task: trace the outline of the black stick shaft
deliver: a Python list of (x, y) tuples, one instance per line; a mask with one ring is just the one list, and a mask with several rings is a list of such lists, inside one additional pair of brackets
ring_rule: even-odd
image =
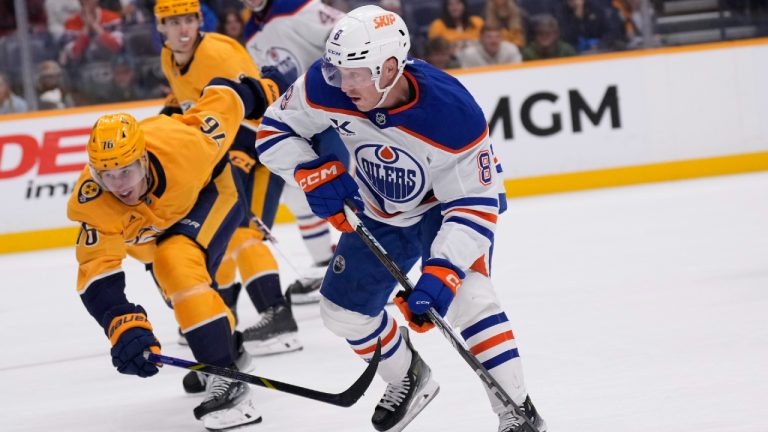
[(381, 342), (379, 341), (374, 355), (362, 375), (345, 391), (337, 394), (327, 393), (259, 376), (249, 374), (232, 369), (156, 354), (146, 351), (145, 356), (149, 361), (209, 374), (216, 375), (290, 394), (342, 407), (348, 407), (356, 403), (368, 388), (374, 377), (381, 357)]

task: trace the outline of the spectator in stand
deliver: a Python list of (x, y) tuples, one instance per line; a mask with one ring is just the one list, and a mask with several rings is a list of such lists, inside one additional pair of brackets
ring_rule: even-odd
[(562, 0), (517, 0), (518, 7), (523, 11), (524, 27), (526, 30), (526, 40), (528, 41), (534, 38), (533, 25), (533, 17), (544, 14), (553, 16), (557, 15), (558, 8)]
[(19, 113), (28, 112), (28, 107), (27, 102), (22, 98), (13, 93), (10, 86), (10, 81), (8, 77), (5, 73), (0, 72), (0, 114)]
[(122, 102), (140, 100), (146, 98), (146, 94), (138, 85), (135, 72), (133, 67), (124, 56), (117, 56), (113, 63), (113, 83), (111, 91), (106, 102)]
[(49, 60), (38, 63), (36, 74), (36, 88), (38, 99), (38, 108), (42, 110), (51, 109), (61, 109), (74, 106), (74, 102), (65, 84), (63, 70), (57, 62)]
[(13, 2), (5, 0), (7, 1), (0, 1), (0, 38), (10, 34), (14, 33), (16, 28), (15, 12), (15, 8)]
[(523, 12), (514, 0), (487, 0), (484, 19), (487, 25), (497, 26), (501, 28), (502, 36), (504, 40), (512, 43), (521, 48), (525, 46), (526, 40), (523, 24)]
[(149, 21), (148, 16), (147, 9), (143, 8), (140, 0), (120, 0), (121, 9), (121, 13), (124, 25), (140, 25)]
[(517, 0), (518, 5), (528, 17), (531, 17), (542, 14), (549, 14), (554, 15), (561, 0)]
[(579, 53), (603, 51), (623, 47), (624, 43), (624, 37), (621, 33), (621, 24), (615, 22), (616, 14), (609, 14), (607, 10), (592, 0), (564, 0), (558, 11), (557, 20), (559, 24), (563, 40), (574, 46)]
[(498, 25), (491, 25), (486, 23), (482, 28), (479, 41), (471, 44), (458, 53), (458, 60), (462, 67), (466, 68), (473, 67), (518, 63), (522, 62), (522, 57), (519, 50), (516, 45), (503, 39), (502, 27)]
[(229, 8), (221, 16), (218, 32), (230, 37), (236, 40), (242, 44), (244, 43), (244, 23), (238, 10)]
[[(47, 20), (44, 5), (44, 0), (26, 0), (27, 14), (31, 32), (38, 33), (47, 31)], [(15, 14), (15, 5), (13, 0), (2, 0), (0, 3), (0, 37), (15, 33), (17, 26)]]
[(99, 0), (99, 6), (103, 9), (108, 9), (112, 11), (117, 12), (119, 13), (121, 9), (121, 4), (122, 0)]
[(574, 47), (569, 44), (561, 40), (558, 22), (552, 15), (546, 14), (532, 16), (532, 24), (534, 36), (533, 40), (528, 43), (522, 52), (524, 61), (547, 59), (572, 56), (578, 55)]
[[(623, 28), (627, 42), (627, 48), (631, 49), (643, 46), (643, 27), (642, 4), (643, 0), (612, 0), (612, 6), (618, 14), (623, 25)], [(650, 9), (651, 17), (651, 21), (654, 45), (660, 44), (653, 28), (655, 25), (655, 13), (652, 3)]]
[(108, 9), (100, 8), (98, 0), (80, 0), (81, 8), (80, 12), (70, 17), (65, 23), (64, 46), (60, 55), (60, 64), (65, 65), (73, 61), (109, 60), (122, 50), (121, 16), (117, 13)]
[(438, 68), (443, 70), (450, 69), (460, 68), (461, 66), (453, 54), (451, 44), (441, 36), (433, 39), (428, 39), (426, 48), (425, 61)]
[(68, 18), (80, 12), (80, 4), (79, 0), (45, 0), (44, 4), (47, 17), (48, 30), (54, 40), (58, 41), (63, 36), (65, 32), (64, 24)]
[(203, 21), (200, 30), (204, 32), (216, 32), (219, 27), (219, 20), (216, 11), (205, 3), (200, 2), (201, 12), (203, 16)]
[(443, 0), (443, 4), (441, 16), (432, 22), (429, 28), (428, 35), (429, 40), (439, 37), (446, 39), (452, 46), (453, 52), (456, 53), (467, 46), (469, 42), (478, 40), (480, 35), (480, 31), (484, 23), (483, 18), (476, 16), (470, 16), (467, 5), (467, 0)]

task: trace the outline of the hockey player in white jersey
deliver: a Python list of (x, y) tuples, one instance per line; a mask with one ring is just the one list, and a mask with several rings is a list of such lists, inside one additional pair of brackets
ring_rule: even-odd
[[(527, 394), (518, 350), (507, 316), (500, 306), (490, 278), (495, 224), (506, 203), (484, 115), (472, 96), (456, 79), (421, 61), (408, 59), (409, 33), (400, 16), (375, 6), (362, 6), (340, 20), (330, 34), (323, 59), (313, 64), (267, 111), (257, 134), (257, 150), (265, 166), (302, 188), (315, 215), (325, 218), (343, 233), (322, 284), (321, 315), (327, 328), (344, 339), (363, 360), (371, 357), (378, 339), (382, 341), (382, 360), (377, 371), (388, 384), (371, 420), (378, 431), (401, 431), (432, 399), (440, 389), (427, 364), (412, 346), (405, 328), (400, 329), (384, 308), (396, 281), (353, 231), (343, 212), (344, 201), (356, 200), (360, 218), (401, 269), (407, 271), (421, 258), (422, 274), (409, 297), (394, 299), (413, 329), (420, 332), (433, 327), (422, 315), (432, 306), (458, 329), (467, 345), (540, 431), (547, 429)], [(357, 166), (353, 178), (333, 156), (318, 156), (305, 139), (330, 126), (336, 127)], [(490, 403), (499, 420), (499, 432), (531, 432), (531, 427), (489, 392)]]
[[(245, 5), (252, 9), (256, 19), (257, 31), (246, 41), (246, 48), (256, 64), (263, 66), (276, 66), (289, 82), (293, 82), (301, 74), (316, 60), (323, 56), (326, 40), (333, 26), (344, 14), (318, 0), (242, 0)], [(298, 188), (287, 185), (283, 191), (283, 201), (295, 216), (301, 235), (314, 263), (302, 276), (288, 287), (288, 292), (294, 304), (313, 303), (320, 300), (319, 290), (322, 277), (333, 254), (328, 223), (314, 215), (303, 194)], [(346, 162), (347, 155), (336, 131), (329, 127), (312, 139), (319, 154), (335, 153)]]

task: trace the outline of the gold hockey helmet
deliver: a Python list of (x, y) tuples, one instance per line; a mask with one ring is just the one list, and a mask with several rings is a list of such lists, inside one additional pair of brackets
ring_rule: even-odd
[(90, 166), (96, 170), (108, 170), (127, 166), (145, 156), (146, 145), (144, 135), (134, 117), (126, 113), (120, 113), (101, 116), (92, 129), (87, 147)]
[(162, 20), (169, 17), (194, 13), (201, 17), (202, 17), (200, 4), (198, 0), (157, 0), (156, 4), (154, 8), (154, 13), (157, 20), (158, 24), (162, 22)]

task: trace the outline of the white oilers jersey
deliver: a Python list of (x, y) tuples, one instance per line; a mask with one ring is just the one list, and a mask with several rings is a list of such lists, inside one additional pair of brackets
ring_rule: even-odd
[(261, 162), (289, 182), (294, 183), (294, 170), (297, 164), (318, 158), (306, 139), (331, 126), (336, 130), (348, 149), (356, 167), (354, 174), (365, 204), (365, 215), (394, 226), (409, 226), (419, 221), (427, 210), (439, 205), (444, 216), (443, 225), (432, 246), (432, 257), (446, 258), (464, 270), (484, 263), (486, 269), (503, 191), (500, 169), (493, 154), (486, 121), (482, 111), (468, 91), (453, 77), (419, 60), (405, 66), (404, 76), (411, 84), (413, 100), (405, 106), (394, 109), (375, 109), (367, 113), (360, 112), (341, 90), (325, 83), (318, 61), (284, 93), (282, 97), (268, 108), (258, 132), (257, 149)]
[(345, 14), (317, 0), (273, 0), (270, 10), (259, 24), (259, 29), (246, 43), (246, 48), (257, 65), (262, 66), (277, 66), (279, 70), (291, 82), (303, 74), (310, 65), (323, 54), (328, 35), (334, 24)]

